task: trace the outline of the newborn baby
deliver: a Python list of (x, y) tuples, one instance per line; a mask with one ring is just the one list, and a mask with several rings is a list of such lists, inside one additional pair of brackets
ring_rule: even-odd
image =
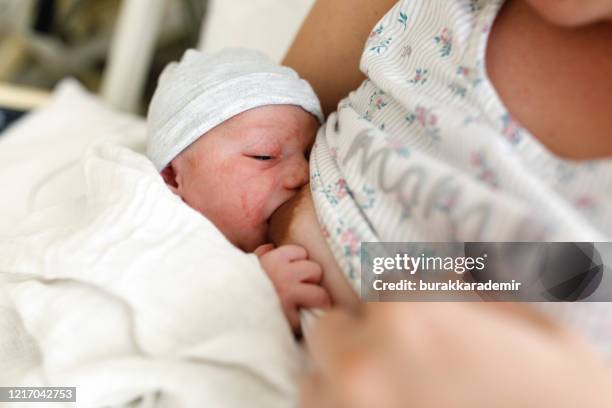
[(319, 102), (310, 85), (289, 68), (278, 66), (260, 53), (246, 50), (229, 50), (212, 56), (189, 49), (179, 63), (170, 64), (162, 73), (150, 106), (148, 116), (147, 154), (160, 172), (169, 188), (187, 204), (209, 219), (234, 245), (247, 252), (255, 252), (279, 294), (284, 311), (293, 329), (299, 329), (298, 308), (324, 307), (329, 303), (328, 294), (319, 285), (322, 273), (320, 266), (307, 258), (306, 249), (293, 245), (276, 247), (268, 243), (268, 220), (274, 212), (309, 181), (307, 154), (319, 125), (323, 120)]

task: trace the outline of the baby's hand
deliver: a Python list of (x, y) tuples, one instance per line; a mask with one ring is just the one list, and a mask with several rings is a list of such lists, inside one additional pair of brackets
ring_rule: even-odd
[(285, 314), (293, 330), (298, 333), (300, 327), (299, 308), (322, 308), (330, 306), (330, 298), (326, 290), (319, 285), (321, 281), (323, 272), (318, 263), (308, 260), (306, 251), (303, 247), (295, 245), (286, 245), (275, 248), (271, 243), (258, 247), (254, 252), (259, 258), (261, 264), (272, 282), (279, 297)]

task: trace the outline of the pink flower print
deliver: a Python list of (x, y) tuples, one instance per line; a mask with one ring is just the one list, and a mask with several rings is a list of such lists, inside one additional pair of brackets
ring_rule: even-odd
[(516, 121), (512, 119), (508, 113), (506, 113), (501, 117), (502, 123), (502, 134), (511, 144), (516, 145), (520, 142), (521, 138), (521, 129), (520, 125)]
[(440, 38), (443, 43), (449, 43), (451, 40), (451, 35), (449, 30), (447, 29), (449, 28), (444, 28), (441, 34), (440, 33)]
[(587, 210), (593, 210), (595, 206), (595, 202), (593, 198), (587, 195), (585, 195), (578, 197), (575, 201), (575, 205), (578, 209)]
[(577, 198), (574, 202), (575, 207), (581, 211), (591, 216), (597, 216), (600, 211), (599, 206), (597, 202), (592, 196), (586, 195), (582, 195)]
[(421, 106), (417, 106), (415, 110), (415, 118), (418, 123), (424, 128), (425, 132), (430, 138), (432, 143), (440, 141), (440, 135), (439, 137), (440, 130), (437, 126), (438, 122), (438, 116), (429, 109)]
[(408, 157), (409, 155), (409, 150), (407, 146), (400, 139), (396, 138), (393, 138), (389, 139), (389, 146), (397, 153), (401, 156), (404, 157)]
[(338, 156), (338, 152), (336, 147), (330, 149), (330, 157), (333, 159), (331, 160), (337, 161)]
[(384, 92), (380, 90), (378, 90), (373, 93), (370, 97), (369, 105), (372, 107), (377, 108), (375, 109), (380, 110), (386, 106), (387, 106), (388, 102), (384, 99)]
[(329, 238), (330, 236), (330, 234), (328, 229), (324, 224), (322, 227), (322, 233), (325, 238)]
[(422, 85), (423, 84), (427, 81), (427, 78), (429, 73), (427, 69), (421, 68), (417, 68), (419, 69), (416, 69), (414, 77), (408, 81), (409, 83), (418, 85), (418, 84)]
[(496, 190), (499, 186), (498, 178), (496, 173), (489, 164), (484, 154), (480, 152), (473, 152), (471, 157), (471, 161), (472, 165), (476, 167), (477, 171), (476, 175), (477, 179), (483, 182), (491, 188)]
[(440, 57), (446, 57), (451, 54), (452, 48), (452, 32), (448, 28), (444, 28), (438, 36), (434, 37), (434, 41), (441, 46), (440, 51)]
[(424, 127), (435, 126), (438, 121), (438, 116), (432, 113), (431, 114), (431, 110), (420, 106), (418, 106), (415, 111), (416, 115), (416, 120)]
[(461, 65), (457, 69), (457, 75), (458, 75), (473, 86), (477, 86), (482, 80), (479, 75), (479, 71), (475, 68), (471, 68)]
[(425, 108), (418, 106), (415, 111), (416, 120), (423, 126), (425, 126), (427, 119), (427, 111)]
[(340, 234), (340, 241), (343, 246), (345, 250), (349, 255), (353, 255), (359, 252), (360, 241), (356, 233), (353, 228), (349, 228), (345, 230)]
[(374, 207), (376, 201), (374, 188), (367, 186), (369, 185), (364, 185), (361, 189), (361, 191), (357, 194), (356, 199), (362, 209), (366, 210), (370, 209)]
[(436, 126), (436, 125), (438, 121), (438, 116), (432, 113), (430, 113), (429, 118), (428, 125), (431, 127)]
[(392, 40), (392, 37), (386, 37), (386, 38), (382, 36), (383, 28), (382, 24), (379, 27), (371, 32), (368, 40), (369, 50), (377, 54), (380, 54), (387, 50)]
[(383, 30), (383, 26), (381, 25), (378, 27), (370, 33), (369, 38), (371, 39), (375, 38), (381, 34)]
[(464, 66), (459, 66), (457, 70), (457, 74), (462, 75), (460, 76), (468, 77), (470, 73), (470, 69)]
[(379, 98), (375, 99), (374, 104), (375, 107), (380, 110), (381, 109), (388, 104), (382, 99), (384, 98), (380, 97), (377, 97)]
[(333, 193), (335, 196), (338, 201), (348, 195), (347, 183), (345, 179), (341, 178), (335, 182), (333, 189)]

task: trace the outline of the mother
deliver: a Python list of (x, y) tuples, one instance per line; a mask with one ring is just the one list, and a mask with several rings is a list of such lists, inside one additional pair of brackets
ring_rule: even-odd
[[(550, 174), (579, 172), (578, 182), (610, 180), (610, 162), (603, 162), (594, 175), (585, 175), (583, 166), (564, 160), (612, 157), (609, 115), (612, 61), (606, 47), (612, 37), (611, 24), (595, 22), (612, 18), (609, 1), (565, 2), (563, 8), (552, 8), (543, 0), (485, 1), (456, 1), (398, 2), (386, 0), (317, 1), (284, 62), (313, 84), (327, 113), (339, 106), (319, 135), (311, 156), (311, 188), (321, 232), (314, 221), (313, 201), (307, 190), (277, 214), (272, 234), (280, 242), (299, 242), (321, 257), (337, 303), (358, 303), (349, 287), (359, 290), (359, 241), (604, 240), (612, 233), (610, 195), (593, 194), (601, 209), (597, 215), (573, 204), (581, 188)], [(488, 305), (405, 305), (367, 306), (361, 321), (333, 315), (323, 320), (315, 337), (314, 353), (333, 395), (351, 406), (374, 406), (357, 384), (395, 396), (399, 406), (423, 368), (454, 369), (479, 374), (474, 377), (489, 381), (485, 392), (475, 392), (475, 384), (447, 376), (425, 376), (421, 386), (448, 386), (458, 406), (481, 406), (504, 396), (499, 385), (508, 385), (497, 374), (506, 368), (515, 381), (526, 367), (536, 368), (530, 391), (512, 388), (512, 406), (531, 401), (544, 381), (552, 360), (562, 362), (553, 369), (558, 377), (578, 373), (591, 380), (579, 385), (590, 397), (612, 400), (603, 391), (611, 376), (591, 351), (572, 335), (534, 312), (511, 308), (513, 312)], [(559, 396), (540, 388), (541, 402), (557, 406), (557, 402), (571, 406), (581, 398), (566, 388)], [(455, 336), (470, 345), (504, 344), (503, 348), (467, 348), (467, 361), (436, 335), (449, 339)], [(448, 323), (445, 312), (470, 321), (470, 332)], [(504, 351), (515, 364), (499, 367), (486, 364)], [(434, 346), (445, 347), (446, 359), (440, 360), (433, 351)], [(327, 273), (328, 267), (346, 271), (345, 277)], [(405, 367), (407, 363), (420, 354), (417, 367)], [(333, 321), (347, 330), (329, 330)], [(312, 403), (313, 392), (305, 392), (306, 403)], [(394, 352), (372, 354), (383, 347)], [(368, 396), (380, 398), (383, 394), (373, 391)], [(599, 322), (606, 326), (609, 312)], [(417, 314), (428, 319), (406, 319)], [(363, 374), (340, 376), (348, 371)], [(322, 242), (326, 237), (332, 252)], [(552, 346), (555, 356), (546, 353)]]

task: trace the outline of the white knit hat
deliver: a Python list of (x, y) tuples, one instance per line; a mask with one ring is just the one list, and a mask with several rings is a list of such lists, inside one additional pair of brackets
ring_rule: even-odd
[(294, 70), (276, 64), (260, 52), (243, 49), (231, 49), (213, 55), (193, 50), (187, 50), (179, 63), (170, 63), (162, 73), (148, 111), (147, 130), (147, 155), (159, 171), (166, 167), (175, 157), (209, 130), (236, 115), (253, 108), (269, 105), (297, 105), (314, 115), (322, 123), (323, 117), (319, 100), (309, 84), (298, 76)]

